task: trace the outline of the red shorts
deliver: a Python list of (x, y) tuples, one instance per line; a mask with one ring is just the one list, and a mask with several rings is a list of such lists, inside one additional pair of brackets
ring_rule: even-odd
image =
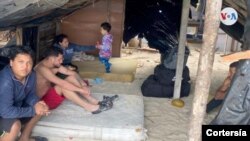
[(57, 93), (54, 87), (52, 87), (52, 89), (51, 87), (43, 97), (42, 100), (48, 105), (49, 109), (54, 109), (58, 107), (63, 101), (65, 98), (65, 97), (58, 94)]

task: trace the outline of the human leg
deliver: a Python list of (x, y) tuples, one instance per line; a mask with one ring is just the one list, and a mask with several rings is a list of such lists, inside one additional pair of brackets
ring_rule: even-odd
[(69, 100), (82, 107), (86, 110), (90, 112), (92, 112), (92, 114), (97, 114), (103, 111), (104, 111), (108, 110), (112, 108), (113, 104), (112, 105), (104, 104), (93, 104), (89, 103), (83, 99), (79, 97), (79, 95), (77, 93), (64, 89), (57, 87), (58, 91), (62, 90), (61, 91), (61, 94)]
[(100, 62), (105, 65), (105, 67), (106, 73), (110, 73), (110, 68), (112, 64), (109, 62), (109, 58), (107, 58), (99, 57)]
[(207, 107), (206, 112), (209, 113), (210, 112), (217, 107), (222, 104), (223, 100), (217, 100), (213, 98), (207, 105)]
[(21, 128), (21, 124), (20, 120), (16, 119), (6, 119), (0, 118), (0, 129), (1, 133), (0, 137), (0, 141), (15, 141), (18, 136), (18, 135), (20, 132)]
[[(68, 76), (65, 80), (69, 82), (70, 82), (78, 87), (83, 87), (84, 84), (82, 83), (85, 83), (82, 79), (77, 73), (76, 76)], [(78, 94), (80, 94), (87, 100), (92, 104), (93, 104), (97, 105), (99, 102), (100, 101), (90, 95), (86, 95), (81, 93)]]
[(92, 112), (98, 110), (100, 105), (90, 103), (83, 99), (79, 97), (80, 96), (76, 93), (62, 88), (56, 87), (56, 91), (60, 91), (58, 92), (60, 93), (67, 99), (82, 107), (86, 110)]
[[(29, 141), (34, 140), (36, 140), (31, 138), (30, 137), (32, 130), (36, 124), (41, 118), (43, 116), (37, 115), (36, 115), (30, 119), (26, 125), (25, 125), (20, 137), (19, 141), (26, 141), (31, 140)], [(44, 141), (47, 140), (47, 139), (43, 137), (43, 139)]]
[(105, 61), (104, 65), (105, 64), (106, 73), (110, 73), (112, 71), (110, 69), (112, 64), (110, 63), (108, 58), (106, 58)]
[(99, 61), (103, 64), (104, 64), (103, 59), (102, 57), (99, 57)]
[(97, 104), (92, 104), (88, 102), (80, 97), (79, 96), (77, 93), (61, 88), (58, 86), (54, 87), (56, 88), (57, 93), (59, 93), (69, 100), (78, 105), (82, 107), (86, 110), (93, 113), (93, 114), (97, 114), (103, 111), (105, 111), (111, 109), (113, 105), (109, 105), (99, 104), (95, 105)]
[(54, 109), (58, 107), (63, 101), (65, 98), (82, 107), (88, 111), (92, 112), (93, 111), (97, 111), (95, 110), (99, 109), (99, 105), (96, 105), (89, 103), (83, 99), (79, 97), (79, 95), (72, 91), (67, 90), (58, 86), (54, 86), (56, 87), (49, 89), (45, 96), (42, 98), (45, 103), (47, 104), (50, 109)]

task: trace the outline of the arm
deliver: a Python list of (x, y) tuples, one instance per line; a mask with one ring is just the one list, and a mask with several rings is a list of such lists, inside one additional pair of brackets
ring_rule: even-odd
[(224, 81), (222, 85), (218, 88), (216, 92), (215, 99), (224, 99), (225, 96), (227, 91), (230, 86), (231, 80), (229, 76), (224, 80)]
[(82, 79), (79, 75), (79, 74), (74, 71), (71, 70), (63, 66), (61, 66), (58, 71), (59, 72), (66, 75), (73, 76), (75, 77), (82, 87), (83, 86), (87, 86), (87, 85)]
[(63, 66), (60, 66), (58, 70), (58, 72), (62, 73), (63, 74), (72, 76), (76, 74), (76, 72), (69, 69)]
[(35, 115), (35, 111), (34, 107), (30, 106), (26, 107), (18, 107), (14, 106), (14, 85), (12, 81), (10, 80), (4, 79), (7, 80), (3, 83), (0, 83), (0, 116), (4, 118), (18, 118), (27, 117), (31, 117)]
[(36, 76), (34, 72), (32, 72), (32, 74), (30, 76), (28, 84), (32, 84), (30, 85), (31, 89), (27, 94), (25, 101), (27, 104), (33, 107), (39, 100), (39, 98), (36, 93)]
[(102, 43), (103, 44), (99, 45), (99, 49), (106, 50), (110, 49), (112, 46), (112, 36), (104, 36), (102, 42)]
[(250, 50), (246, 50), (248, 51), (239, 52), (223, 56), (222, 55), (222, 60), (225, 61), (237, 61), (243, 59), (250, 59)]
[(51, 112), (49, 112), (49, 108), (48, 107), (44, 101), (39, 101), (39, 99), (40, 99), (36, 93), (36, 75), (34, 71), (32, 71), (31, 76), (30, 74), (29, 79), (27, 83), (28, 83), (29, 87), (31, 87), (31, 90), (29, 91), (27, 91), (27, 95), (25, 99), (26, 104), (30, 105), (30, 106), (34, 107), (35, 111), (36, 114), (39, 115), (47, 115)]
[(83, 90), (83, 89), (76, 86), (70, 83), (69, 82), (59, 78), (55, 75), (52, 71), (45, 67), (39, 67), (41, 68), (37, 69), (38, 73), (39, 73), (46, 79), (52, 83), (68, 90), (72, 91), (81, 92), (82, 94)]
[(95, 50), (95, 46), (87, 45), (89, 46), (84, 45), (80, 45), (72, 43), (69, 43), (69, 47), (72, 47), (73, 48), (75, 52), (79, 52), (84, 51), (82, 52), (91, 51)]

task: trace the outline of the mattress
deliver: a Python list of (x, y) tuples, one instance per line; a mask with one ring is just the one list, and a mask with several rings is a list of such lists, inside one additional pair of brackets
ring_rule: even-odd
[[(32, 134), (35, 135), (44, 136), (53, 141), (57, 138), (59, 140), (69, 140), (73, 141), (80, 140), (96, 140), (119, 141), (141, 141), (147, 139), (146, 130), (144, 127), (144, 109), (143, 100), (142, 96), (132, 95), (126, 95), (120, 94), (118, 100), (115, 101), (113, 108), (107, 111), (102, 112), (98, 114), (92, 114), (88, 112), (79, 106), (75, 104), (70, 101), (66, 100), (56, 109), (51, 111), (51, 114), (42, 118), (37, 124), (33, 130)], [(92, 95), (98, 99), (102, 99), (103, 95), (110, 96), (115, 94), (104, 94), (96, 93)]]

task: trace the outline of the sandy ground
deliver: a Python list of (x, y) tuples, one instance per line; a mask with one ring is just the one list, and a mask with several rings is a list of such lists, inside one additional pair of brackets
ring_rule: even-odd
[[(163, 98), (154, 98), (144, 97), (144, 108), (145, 128), (147, 129), (148, 141), (186, 141), (188, 137), (187, 136), (189, 123), (190, 113), (192, 105), (193, 95), (199, 56), (199, 51), (196, 51), (201, 47), (194, 47), (192, 44), (190, 47), (191, 53), (188, 59), (187, 64), (190, 70), (191, 81), (192, 85), (190, 96), (183, 98), (185, 104), (184, 108), (176, 108), (171, 105), (171, 99)], [(139, 64), (136, 73), (135, 79), (132, 83), (128, 83), (112, 82), (105, 81), (101, 84), (92, 87), (92, 92), (113, 93), (118, 94), (120, 93), (125, 94), (129, 94), (142, 95), (140, 89), (141, 85), (146, 78), (151, 74), (153, 74), (154, 67), (159, 64), (160, 60), (160, 54), (157, 52), (153, 52), (137, 50), (133, 49), (130, 55), (128, 51), (122, 51), (127, 53), (122, 54), (122, 58), (130, 58), (137, 59)], [(215, 60), (213, 68), (211, 89), (209, 98), (211, 98), (214, 93), (219, 85), (221, 84), (225, 77), (226, 77), (229, 63), (225, 63), (220, 61), (220, 54), (216, 53)], [(217, 109), (205, 116), (204, 123), (205, 124), (209, 123), (214, 117), (217, 113), (219, 109)]]

